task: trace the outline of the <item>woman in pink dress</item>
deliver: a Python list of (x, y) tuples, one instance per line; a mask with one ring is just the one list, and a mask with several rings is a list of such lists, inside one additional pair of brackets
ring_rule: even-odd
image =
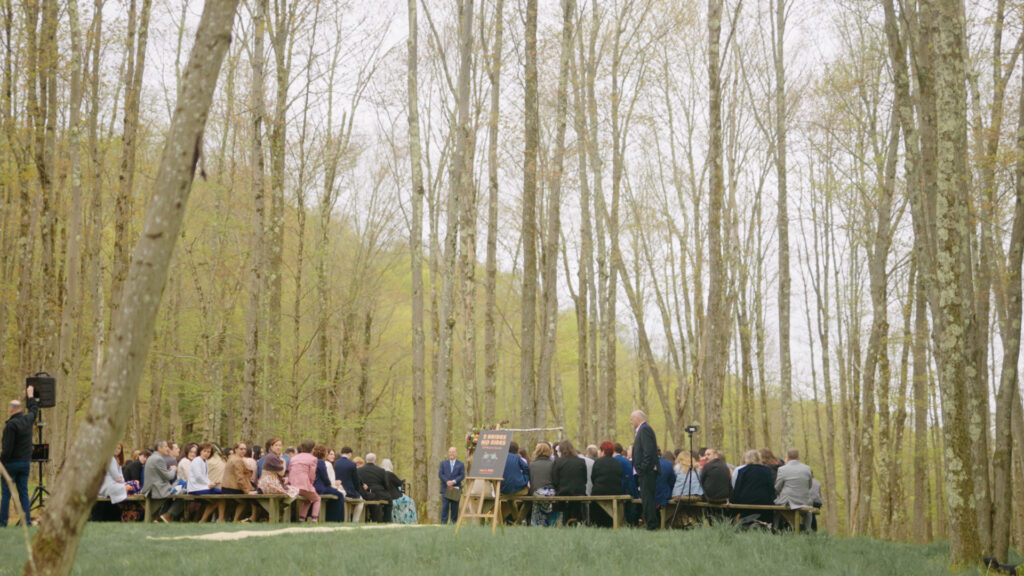
[(315, 446), (313, 440), (304, 440), (299, 447), (299, 453), (290, 459), (289, 468), (289, 482), (292, 488), (298, 489), (299, 494), (303, 499), (300, 509), (299, 517), (300, 521), (307, 521), (318, 522), (321, 499), (316, 492), (314, 485), (316, 473), (317, 459), (311, 453)]

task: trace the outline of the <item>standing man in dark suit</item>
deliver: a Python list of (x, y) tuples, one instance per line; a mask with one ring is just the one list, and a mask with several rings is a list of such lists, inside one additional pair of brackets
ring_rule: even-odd
[(635, 429), (635, 435), (632, 455), (633, 459), (633, 466), (636, 471), (640, 495), (642, 502), (642, 514), (647, 530), (656, 530), (660, 525), (656, 508), (655, 497), (656, 486), (660, 467), (656, 436), (654, 430), (646, 421), (646, 414), (638, 409), (631, 414), (630, 421)]
[(440, 491), (442, 500), (441, 519), (441, 524), (457, 522), (459, 502), (447, 499), (445, 495), (449, 488), (461, 489), (461, 484), (465, 477), (465, 464), (457, 459), (457, 449), (453, 446), (448, 449), (448, 459), (440, 464), (438, 475), (441, 481)]

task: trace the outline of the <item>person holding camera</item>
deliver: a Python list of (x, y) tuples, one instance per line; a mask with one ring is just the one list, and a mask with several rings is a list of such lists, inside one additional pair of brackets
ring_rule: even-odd
[[(31, 526), (30, 503), (28, 488), (33, 446), (31, 433), (38, 411), (38, 403), (34, 395), (34, 387), (30, 384), (26, 389), (26, 397), (27, 411), (23, 411), (22, 403), (18, 399), (10, 401), (8, 408), (8, 418), (4, 427), (0, 452), (0, 462), (11, 477), (17, 489), (26, 526)], [(0, 527), (6, 527), (8, 522), (11, 493), (7, 483), (3, 481), (0, 502)]]

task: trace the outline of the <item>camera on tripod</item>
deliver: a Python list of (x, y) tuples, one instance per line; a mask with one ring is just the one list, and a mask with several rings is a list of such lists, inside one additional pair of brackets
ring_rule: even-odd
[(684, 430), (691, 436), (698, 431), (699, 427), (696, 425), (689, 425), (684, 428)]

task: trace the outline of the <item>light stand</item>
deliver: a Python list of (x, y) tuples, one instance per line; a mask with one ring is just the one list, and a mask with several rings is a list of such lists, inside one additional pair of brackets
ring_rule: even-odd
[[(34, 510), (44, 507), (45, 497), (51, 496), (46, 487), (43, 472), (43, 465), (46, 460), (41, 458), (35, 461), (38, 465), (39, 478), (38, 482), (34, 489), (31, 497), (29, 509)], [(40, 407), (36, 423), (38, 442), (41, 446), (43, 443), (43, 429), (45, 425), (42, 409)]]

